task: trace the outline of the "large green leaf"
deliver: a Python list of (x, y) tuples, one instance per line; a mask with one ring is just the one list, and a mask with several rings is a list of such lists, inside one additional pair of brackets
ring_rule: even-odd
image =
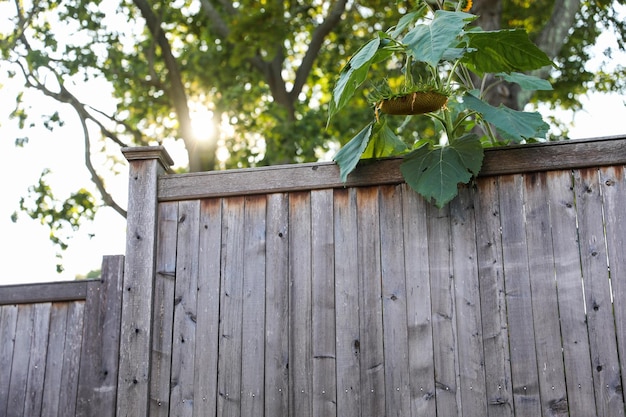
[(367, 147), (361, 156), (361, 159), (370, 158), (381, 158), (391, 156), (398, 155), (407, 151), (407, 146), (395, 133), (388, 125), (386, 119), (383, 120), (378, 127), (374, 129), (372, 136)]
[(550, 126), (545, 122), (540, 114), (536, 112), (526, 112), (518, 111), (502, 106), (496, 107), (492, 106), (469, 93), (464, 96), (463, 100), (466, 107), (481, 114), (484, 120), (494, 125), (500, 132), (505, 139), (520, 142), (527, 139), (536, 138), (544, 138)]
[(498, 73), (497, 75), (502, 77), (505, 81), (516, 83), (524, 90), (552, 90), (553, 88), (550, 82), (541, 78), (521, 73), (514, 72), (510, 74), (502, 73)]
[(435, 68), (450, 46), (455, 46), (458, 42), (458, 38), (462, 33), (464, 28), (467, 23), (476, 18), (476, 16), (467, 13), (438, 10), (435, 14), (433, 19), (429, 25), (418, 25), (408, 33), (403, 39), (403, 43), (408, 46), (412, 54), (416, 60), (428, 63), (428, 64)]
[(340, 167), (340, 175), (343, 182), (347, 181), (347, 176), (354, 170), (362, 156), (371, 138), (374, 122), (371, 122), (351, 139), (347, 144), (343, 146), (335, 156), (334, 159)]
[(371, 65), (376, 58), (376, 54), (379, 50), (381, 43), (381, 37), (376, 37), (368, 42), (356, 52), (342, 70), (339, 78), (334, 88), (329, 113), (329, 119), (346, 105), (356, 90), (364, 81)]
[(441, 208), (455, 197), (458, 193), (458, 183), (468, 183), (472, 176), (478, 174), (482, 163), (484, 153), (479, 137), (474, 134), (468, 134), (444, 146), (425, 145), (415, 150), (406, 156), (400, 168), (404, 178), (410, 187), (428, 200), (434, 199), (436, 206)]
[(464, 56), (462, 61), (479, 74), (506, 72), (520, 72), (537, 69), (549, 65), (553, 65), (553, 63), (544, 52), (531, 42), (525, 30), (520, 29), (512, 30), (488, 31), (473, 31), (467, 33), (468, 45), (473, 51)]

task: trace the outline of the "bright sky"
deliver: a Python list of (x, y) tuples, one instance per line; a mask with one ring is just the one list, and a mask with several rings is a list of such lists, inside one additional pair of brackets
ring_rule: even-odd
[[(16, 122), (6, 119), (15, 105), (15, 98), (20, 86), (11, 81), (0, 78), (0, 152), (5, 166), (1, 179), (0, 218), (0, 263), (2, 267), (0, 285), (30, 282), (45, 282), (75, 279), (76, 275), (83, 275), (92, 270), (100, 268), (102, 255), (125, 254), (125, 219), (108, 207), (103, 208), (99, 211), (93, 224), (87, 224), (72, 239), (68, 250), (63, 253), (64, 274), (56, 274), (57, 250), (50, 242), (47, 227), (21, 213), (16, 224), (11, 221), (12, 213), (19, 210), (19, 197), (26, 196), (28, 187), (36, 183), (44, 168), (50, 168), (52, 172), (48, 179), (56, 196), (61, 198), (83, 186), (93, 190), (84, 162), (82, 134), (78, 128), (78, 122), (70, 116), (65, 126), (52, 132), (42, 128), (22, 133), (17, 129)], [(585, 110), (576, 115), (570, 137), (574, 139), (620, 135), (626, 134), (624, 123), (626, 116), (625, 98), (617, 95), (593, 95), (583, 99)], [(127, 195), (127, 170), (118, 175), (105, 178), (107, 185), (116, 199), (125, 207)], [(32, 114), (48, 113), (50, 108), (59, 105), (35, 93), (26, 97), (33, 108)], [(186, 163), (184, 152), (178, 143), (165, 145), (177, 165)], [(91, 98), (104, 94), (98, 87), (82, 87), (82, 93)], [(14, 146), (15, 138), (29, 135), (30, 141), (23, 149)], [(573, 120), (570, 114), (559, 116), (566, 121)], [(545, 117), (552, 110), (541, 109)], [(626, 60), (622, 54), (620, 61), (624, 65)]]

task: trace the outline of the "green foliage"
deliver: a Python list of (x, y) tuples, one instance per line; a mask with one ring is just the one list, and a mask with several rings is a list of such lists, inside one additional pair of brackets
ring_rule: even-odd
[(459, 183), (468, 183), (473, 175), (477, 175), (481, 168), (483, 157), (483, 149), (478, 135), (468, 134), (450, 142), (448, 146), (440, 146), (427, 143), (408, 154), (401, 165), (401, 171), (410, 187), (429, 200), (433, 199), (440, 208), (447, 202), (453, 199), (457, 193), (457, 187)]
[[(19, 95), (11, 117), (23, 131), (15, 140), (16, 146), (27, 146), (29, 128), (40, 124), (56, 132), (70, 108), (82, 123), (99, 132), (77, 141), (91, 144), (87, 151), (101, 149), (118, 156), (120, 146), (156, 144), (169, 140), (183, 140), (192, 161), (196, 147), (189, 123), (193, 105), (211, 110), (218, 124), (211, 149), (227, 150), (229, 157), (223, 160), (204, 154), (199, 169), (245, 167), (266, 164), (315, 161), (356, 135), (361, 141), (347, 160), (403, 154), (426, 145), (439, 147), (438, 138), (459, 139), (478, 123), (486, 126), (485, 119), (465, 106), (461, 86), (470, 79), (457, 77), (460, 68), (489, 64), (478, 53), (502, 62), (509, 52), (505, 38), (495, 51), (482, 49), (483, 34), (473, 29), (472, 14), (439, 9), (424, 20), (428, 9), (422, 1), (416, 10), (408, 10), (415, 2), (366, 1), (348, 2), (337, 21), (330, 21), (331, 11), (343, 2), (297, 0), (293, 1), (163, 1), (44, 0), (33, 2), (14, 2), (15, 11), (10, 18), (15, 26), (0, 34), (1, 66), (14, 83), (26, 82), (25, 86), (57, 101), (46, 116), (35, 115)], [(524, 64), (512, 74), (497, 74), (501, 78), (538, 92), (532, 99), (572, 108), (580, 107), (579, 98), (591, 89), (602, 91), (625, 91), (624, 67), (604, 67), (594, 74), (584, 66), (590, 55), (589, 48), (605, 28), (612, 28), (621, 46), (626, 29), (609, 2), (583, 2), (577, 21), (556, 61), (559, 70), (552, 71), (553, 90), (545, 89), (546, 84), (523, 76)], [(367, 96), (376, 93), (375, 79), (383, 80), (393, 91), (410, 90), (419, 86), (441, 91), (450, 86), (447, 118), (442, 110), (432, 117), (416, 116), (400, 119), (383, 115), (374, 123)], [(554, 0), (526, 1), (496, 1), (495, 9), (502, 7), (501, 28), (513, 30), (509, 37), (522, 36), (516, 28), (524, 28), (535, 41), (551, 18)], [(107, 80), (115, 106), (113, 110), (99, 108), (99, 93), (80, 98), (75, 85), (98, 80)], [(341, 86), (335, 83), (335, 74), (343, 67)], [(364, 38), (372, 42), (359, 51)], [(91, 171), (94, 182), (102, 175)], [(515, 57), (504, 62), (520, 64)], [(371, 122), (371, 129), (358, 135)], [(320, 35), (325, 23), (330, 29)], [(508, 67), (492, 72), (511, 71)], [(523, 132), (514, 137), (530, 135)]]
[(553, 64), (546, 54), (530, 41), (526, 32), (519, 30), (503, 30), (486, 32), (476, 31), (467, 33), (469, 53), (465, 55), (461, 61), (471, 70), (481, 76), (486, 73), (506, 73), (519, 72), (536, 69)]
[[(92, 221), (97, 209), (97, 202), (93, 195), (86, 189), (79, 189), (64, 200), (57, 199), (45, 177), (51, 173), (46, 169), (41, 174), (37, 184), (29, 187), (27, 198), (21, 198), (19, 204), (20, 210), (33, 219), (48, 227), (50, 231), (49, 239), (63, 251), (67, 249), (70, 239), (68, 231), (76, 231), (84, 221)], [(57, 272), (63, 272), (63, 267), (60, 262), (57, 266)], [(18, 214), (14, 213), (11, 218), (15, 222), (18, 218)], [(58, 252), (57, 256), (60, 260), (62, 255)]]
[[(422, 91), (436, 91), (440, 94), (450, 95), (448, 105), (416, 106), (412, 103), (403, 113), (394, 108), (393, 114), (403, 114), (415, 118), (415, 107), (427, 109), (416, 113), (440, 109), (425, 115), (436, 121), (442, 129), (432, 137), (421, 137), (411, 146), (414, 150), (405, 155), (401, 170), (406, 181), (414, 190), (441, 207), (457, 195), (459, 183), (468, 183), (471, 178), (479, 173), (483, 157), (483, 145), (490, 146), (511, 142), (518, 143), (544, 137), (549, 129), (540, 114), (517, 111), (501, 106), (495, 107), (482, 100), (483, 91), (474, 91), (470, 70), (479, 75), (494, 73), (510, 82), (519, 82), (520, 87), (550, 89), (549, 85), (531, 76), (520, 74), (519, 71), (536, 69), (551, 64), (550, 59), (530, 41), (523, 30), (484, 31), (469, 25), (476, 17), (466, 12), (438, 10), (424, 18), (412, 27), (406, 21), (413, 21), (420, 13), (412, 14), (410, 19), (402, 17), (396, 28), (384, 33), (369, 41), (355, 54), (340, 73), (333, 94), (329, 115), (333, 117), (338, 111), (346, 106), (369, 75), (369, 68), (383, 57), (404, 63), (404, 78), (401, 92)], [(339, 166), (343, 182), (356, 167), (360, 159), (367, 158), (404, 155), (408, 149), (389, 125), (391, 116), (378, 113), (389, 107), (385, 101), (398, 96), (392, 92), (386, 96), (375, 95), (375, 118), (338, 152), (335, 159)], [(414, 63), (426, 65), (428, 75), (416, 84), (412, 76)], [(467, 132), (477, 125), (482, 127), (483, 137)], [(408, 95), (413, 100), (429, 95)], [(403, 37), (397, 27), (402, 27), (406, 32)], [(388, 86), (381, 91), (392, 91)], [(494, 126), (500, 136), (493, 133)]]

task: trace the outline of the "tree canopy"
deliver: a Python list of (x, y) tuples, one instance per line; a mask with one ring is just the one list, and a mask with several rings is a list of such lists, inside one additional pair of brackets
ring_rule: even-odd
[[(124, 216), (125, 212), (108, 193), (103, 178), (110, 167), (101, 168), (92, 163), (92, 153), (105, 152), (115, 160), (121, 146), (156, 144), (172, 138), (183, 141), (189, 156), (189, 171), (296, 162), (314, 161), (349, 140), (372, 115), (366, 100), (354, 101), (341, 117), (326, 126), (330, 96), (341, 69), (363, 41), (395, 24), (400, 16), (416, 6), (415, 2), (368, 0), (359, 1), (199, 0), (156, 1), (136, 0), (44, 0), (33, 2), (15, 0), (2, 6), (9, 11), (12, 27), (0, 35), (3, 67), (11, 77), (24, 81), (24, 90), (31, 89), (56, 100), (60, 104), (41, 120), (30, 114), (20, 95), (11, 117), (26, 131), (31, 124), (42, 123), (51, 130), (64, 123), (62, 108), (69, 109), (78, 116), (84, 136), (75, 140), (85, 147), (85, 161), (97, 194), (81, 189), (57, 206), (56, 216), (50, 216), (50, 204), (41, 204), (54, 197), (43, 176), (31, 190), (31, 198), (22, 201), (21, 208), (33, 218), (49, 219), (53, 233), (69, 217), (68, 227), (78, 228), (81, 212), (92, 217), (99, 203), (111, 206)], [(475, 0), (471, 12), (479, 16), (475, 23), (486, 30), (522, 27), (532, 39), (557, 65), (553, 71), (545, 70), (533, 74), (551, 81), (555, 90), (529, 94), (516, 90), (514, 85), (498, 84), (488, 101), (520, 109), (530, 102), (544, 102), (576, 110), (581, 108), (580, 97), (588, 91), (626, 91), (624, 66), (611, 64), (612, 49), (605, 50), (605, 61), (596, 72), (586, 66), (591, 48), (603, 31), (614, 32), (618, 48), (624, 50), (626, 27), (613, 6), (626, 1), (543, 0), (531, 2), (519, 0)], [(109, 85), (117, 107), (111, 113), (98, 108), (98, 100), (80, 100), (73, 83), (88, 85), (99, 78)], [(214, 119), (208, 140), (199, 140), (191, 124), (198, 114)], [(25, 146), (29, 140), (24, 136), (15, 139), (16, 145)], [(374, 68), (382, 73), (394, 68)], [(428, 0), (436, 8), (439, 0)]]

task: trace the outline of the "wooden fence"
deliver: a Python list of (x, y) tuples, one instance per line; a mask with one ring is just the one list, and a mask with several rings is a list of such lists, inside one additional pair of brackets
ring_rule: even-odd
[(130, 195), (121, 338), (118, 416), (290, 416), (297, 417), (416, 416), (623, 416), (626, 345), (626, 176), (626, 137), (488, 150), (481, 177), (465, 188), (449, 206), (438, 211), (403, 184), (396, 159), (365, 163), (342, 185), (335, 164), (325, 163), (178, 175), (166, 174), (171, 161), (163, 148), (132, 148), (123, 150), (130, 163)]
[(123, 256), (103, 258), (101, 279), (40, 284), (0, 286), (0, 415), (8, 417), (67, 416), (103, 417), (115, 416), (116, 405)]
[[(481, 175), (441, 211), (424, 201), (403, 183), (397, 158), (364, 163), (342, 184), (335, 164), (322, 163), (191, 174), (169, 174), (170, 158), (162, 147), (128, 148), (122, 150), (130, 163), (126, 257), (104, 258), (103, 280), (0, 288), (0, 414), (12, 415), (166, 416), (419, 417), (625, 416), (623, 381), (626, 365), (626, 136), (488, 150)], [(64, 286), (77, 290), (73, 295), (54, 299)]]

